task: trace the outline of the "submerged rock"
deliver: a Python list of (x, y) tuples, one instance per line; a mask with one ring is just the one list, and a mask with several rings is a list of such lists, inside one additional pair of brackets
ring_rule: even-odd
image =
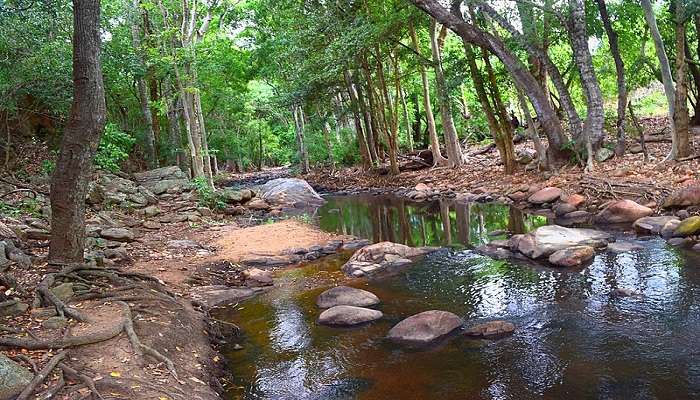
[(455, 314), (449, 312), (437, 310), (430, 310), (414, 315), (403, 320), (394, 326), (388, 333), (387, 338), (392, 341), (398, 343), (413, 346), (418, 346), (427, 345), (435, 342), (440, 339), (445, 337), (462, 326), (463, 320)]
[(496, 320), (475, 325), (465, 330), (465, 336), (478, 337), (488, 339), (498, 339), (512, 334), (515, 330), (515, 324), (501, 320)]
[(622, 253), (640, 250), (645, 249), (642, 245), (636, 243), (630, 242), (621, 242), (617, 241), (619, 242), (610, 243), (607, 248), (610, 251), (614, 253)]
[(320, 205), (326, 202), (305, 180), (296, 178), (280, 178), (269, 181), (260, 187), (261, 198), (270, 204), (282, 206), (300, 207)]
[(412, 263), (411, 258), (421, 256), (437, 249), (428, 247), (414, 248), (397, 243), (387, 242), (381, 242), (359, 249), (341, 268), (344, 273), (349, 276), (358, 277), (364, 276), (368, 274), (384, 271), (390, 268), (404, 266)]
[(383, 317), (383, 313), (381, 311), (360, 307), (344, 305), (338, 305), (323, 311), (320, 315), (318, 321), (320, 324), (334, 326), (351, 326), (365, 323), (377, 320)]
[(0, 354), (0, 399), (5, 400), (14, 398), (31, 382), (34, 377), (33, 373), (23, 367), (2, 354)]
[(538, 228), (522, 237), (517, 244), (517, 249), (523, 254), (532, 259), (548, 256), (557, 251), (575, 246), (590, 246), (596, 248), (605, 248), (607, 244), (613, 240), (612, 236), (605, 232), (590, 229), (572, 228), (568, 228), (556, 225), (546, 225)]
[(380, 303), (379, 297), (370, 292), (365, 290), (344, 286), (338, 286), (327, 290), (320, 294), (316, 301), (316, 305), (320, 308), (329, 308), (341, 305), (345, 305), (361, 307), (366, 307), (375, 305)]
[(552, 253), (549, 257), (549, 262), (555, 265), (565, 267), (574, 267), (582, 265), (592, 260), (595, 255), (595, 249), (590, 246), (572, 246)]
[(631, 200), (624, 199), (612, 203), (599, 213), (596, 216), (596, 222), (604, 224), (626, 223), (636, 221), (641, 218), (650, 216), (654, 213), (652, 209), (639, 204)]

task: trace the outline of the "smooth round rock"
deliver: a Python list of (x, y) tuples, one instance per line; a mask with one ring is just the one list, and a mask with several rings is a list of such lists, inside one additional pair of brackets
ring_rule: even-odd
[(319, 308), (329, 308), (341, 305), (344, 305), (360, 307), (369, 307), (380, 303), (379, 297), (370, 292), (365, 290), (344, 286), (338, 286), (327, 290), (320, 294), (316, 301), (316, 303)]
[(463, 322), (461, 318), (454, 314), (449, 312), (437, 310), (430, 310), (414, 315), (403, 320), (394, 326), (388, 333), (387, 338), (394, 342), (414, 346), (428, 345), (443, 338), (462, 326)]
[(465, 332), (465, 336), (477, 337), (489, 339), (497, 339), (512, 334), (515, 330), (515, 324), (501, 320), (496, 320), (475, 325), (469, 328)]
[(538, 191), (533, 194), (528, 198), (528, 202), (535, 204), (541, 204), (550, 203), (555, 201), (560, 198), (562, 194), (562, 190), (558, 188), (554, 187), (547, 187)]
[(319, 317), (318, 321), (320, 324), (332, 326), (351, 326), (365, 323), (377, 320), (383, 317), (383, 313), (381, 311), (360, 307), (343, 305), (339, 305), (328, 309), (322, 312)]

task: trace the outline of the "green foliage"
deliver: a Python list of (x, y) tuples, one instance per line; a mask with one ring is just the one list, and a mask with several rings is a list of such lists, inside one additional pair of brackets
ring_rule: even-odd
[(208, 183), (205, 177), (197, 177), (191, 181), (197, 194), (198, 204), (203, 207), (208, 207), (211, 209), (222, 209), (226, 207), (226, 204), (221, 198)]
[(95, 159), (95, 164), (101, 168), (112, 172), (116, 172), (120, 170), (120, 163), (127, 159), (132, 148), (136, 140), (128, 134), (119, 130), (117, 126), (109, 122), (105, 128)]
[(56, 165), (55, 160), (46, 159), (42, 160), (41, 167), (42, 172), (46, 175), (51, 175), (55, 169)]
[(32, 198), (27, 198), (18, 202), (17, 204), (0, 201), (0, 216), (16, 218), (23, 216), (29, 215), (33, 217), (40, 217), (42, 213), (42, 203)]

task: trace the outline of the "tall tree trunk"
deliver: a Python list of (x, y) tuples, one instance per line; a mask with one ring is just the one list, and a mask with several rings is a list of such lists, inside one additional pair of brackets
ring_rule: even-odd
[(686, 39), (686, 20), (684, 0), (675, 0), (673, 4), (675, 8), (675, 28), (676, 50), (676, 79), (674, 123), (677, 140), (677, 150), (676, 159), (687, 157), (691, 154), (691, 148), (689, 136), (688, 86), (688, 71), (686, 59), (685, 45)]
[(322, 128), (324, 141), (326, 148), (328, 161), (332, 169), (336, 168), (335, 161), (333, 155), (333, 151), (331, 139), (330, 135), (331, 131), (330, 125), (328, 121), (328, 117), (324, 117), (320, 115), (318, 116), (323, 119)]
[(379, 161), (374, 138), (377, 133), (374, 130), (374, 124), (372, 120), (372, 115), (368, 108), (362, 88), (362, 86), (358, 81), (354, 84), (357, 94), (357, 100), (363, 120), (365, 128), (367, 146), (371, 161), (371, 165), (374, 166), (378, 165)]
[(142, 20), (140, 17), (140, 0), (133, 0), (133, 16), (131, 25), (132, 43), (137, 57), (138, 71), (135, 71), (135, 76), (139, 97), (142, 116), (144, 124), (145, 148), (146, 158), (150, 168), (155, 168), (157, 165), (157, 159), (155, 149), (155, 136), (153, 126), (153, 117), (151, 111), (149, 93), (145, 78), (146, 68), (147, 70), (144, 52), (141, 43), (141, 33), (140, 24)]
[(413, 134), (412, 136), (410, 120), (407, 106), (405, 92), (402, 87), (400, 77), (397, 81), (398, 89), (400, 96), (403, 114), (404, 123), (406, 130), (406, 136), (408, 147), (410, 152), (414, 152)]
[(377, 156), (376, 161), (379, 162), (381, 149), (379, 147), (379, 140), (382, 130), (381, 122), (378, 116), (380, 111), (375, 96), (375, 91), (372, 76), (372, 72), (370, 68), (365, 55), (363, 54), (361, 58), (362, 67), (365, 75), (366, 90), (365, 91), (368, 102), (368, 109), (370, 117), (371, 130), (372, 130), (373, 141), (370, 145), (374, 147)]
[(417, 6), (429, 14), (439, 22), (445, 25), (463, 39), (472, 44), (482, 47), (486, 47), (490, 52), (498, 57), (509, 72), (516, 84), (523, 89), (529, 98), (537, 114), (542, 127), (547, 136), (549, 144), (547, 152), (550, 165), (559, 165), (568, 161), (568, 152), (563, 148), (566, 140), (560, 120), (540, 85), (527, 68), (508, 48), (502, 40), (495, 36), (463, 21), (460, 15), (452, 14), (440, 4), (439, 0), (410, 0)]
[(351, 73), (346, 69), (343, 74), (350, 99), (350, 106), (353, 113), (356, 134), (357, 138), (362, 161), (364, 167), (367, 168), (371, 167), (373, 163), (369, 150), (362, 126), (358, 101), (358, 94), (355, 87)]
[[(390, 98), (386, 81), (380, 48), (377, 45), (377, 74), (385, 105), (382, 109), (384, 117), (386, 135), (390, 164), (390, 170), (392, 174), (396, 175), (400, 173), (397, 156), (398, 150), (397, 142), (398, 140), (398, 119), (397, 108), (392, 103)], [(398, 60), (395, 60), (395, 65), (398, 65)], [(388, 111), (388, 116), (383, 112)], [(399, 73), (395, 69), (395, 74)], [(388, 58), (392, 59), (391, 54)], [(395, 97), (396, 101), (399, 99)]]
[(587, 152), (587, 170), (592, 171), (594, 167), (593, 161), (595, 152), (599, 149), (604, 138), (604, 111), (602, 94), (594, 68), (588, 45), (588, 36), (586, 32), (585, 5), (583, 0), (568, 0), (571, 9), (570, 18), (570, 35), (572, 48), (587, 102), (587, 115), (584, 125), (583, 133)]
[(195, 106), (195, 111), (197, 115), (197, 121), (199, 128), (202, 152), (202, 157), (204, 165), (204, 170), (207, 181), (210, 187), (215, 190), (213, 179), (213, 174), (211, 164), (211, 157), (208, 145), (208, 139), (205, 127), (204, 117), (201, 105), (201, 98), (198, 92), (193, 94), (193, 99)]
[[(423, 93), (423, 101), (424, 111), (426, 115), (427, 124), (429, 135), (430, 145), (433, 157), (434, 166), (443, 166), (447, 165), (447, 160), (442, 156), (433, 113), (430, 97), (430, 88), (428, 79), (423, 60), (418, 60), (418, 66), (421, 78)], [(420, 57), (421, 53), (416, 31), (412, 21), (409, 21), (409, 30), (414, 50)]]
[(651, 34), (655, 47), (660, 66), (663, 85), (669, 108), (669, 118), (672, 129), (672, 148), (668, 158), (675, 159), (678, 157), (678, 137), (674, 122), (675, 108), (675, 91), (674, 84), (671, 72), (670, 63), (667, 56), (662, 38), (658, 28), (652, 5), (650, 0), (640, 0), (640, 4), (644, 12), (645, 18)]
[(546, 150), (540, 139), (535, 123), (531, 115), (530, 110), (525, 97), (519, 89), (516, 89), (519, 103), (525, 116), (525, 118), (530, 136), (537, 153), (538, 165), (538, 169), (543, 170), (548, 169), (547, 158), (545, 152)]
[(442, 59), (437, 29), (437, 22), (433, 19), (431, 19), (430, 31), (431, 45), (434, 67), (436, 78), (436, 84), (444, 134), (448, 158), (448, 165), (453, 168), (460, 167), (463, 163), (463, 156), (454, 124), (452, 116), (451, 103), (442, 65)]
[(627, 90), (625, 78), (624, 64), (620, 53), (617, 32), (613, 29), (611, 20), (606, 5), (605, 0), (596, 0), (597, 2), (603, 24), (607, 35), (611, 53), (614, 60), (616, 71), (616, 78), (618, 95), (617, 104), (617, 118), (616, 122), (617, 134), (617, 141), (615, 149), (615, 154), (620, 157), (624, 154), (626, 145), (625, 122), (625, 115), (627, 107)]
[(497, 81), (496, 76), (490, 61), (488, 52), (482, 48), (482, 56), (489, 80), (490, 88), (494, 105), (495, 112), (499, 121), (498, 125), (500, 129), (503, 149), (502, 154), (502, 159), (504, 163), (505, 172), (509, 174), (514, 172), (515, 168), (515, 157), (513, 141), (513, 129), (506, 109), (503, 103)]
[(165, 83), (164, 93), (166, 108), (166, 112), (168, 123), (168, 136), (170, 147), (171, 147), (170, 152), (169, 162), (173, 163), (183, 169), (183, 165), (181, 155), (181, 147), (180, 140), (181, 136), (179, 118), (179, 109), (178, 105), (179, 101), (179, 97), (176, 97), (171, 83), (168, 79)]
[(51, 189), (52, 230), (49, 254), (49, 261), (53, 263), (83, 263), (85, 243), (85, 201), (88, 180), (92, 170), (92, 165), (106, 121), (106, 107), (100, 60), (100, 0), (73, 0), (73, 73), (74, 95), (68, 121), (63, 136), (55, 171), (52, 176)]
[(308, 153), (307, 153), (304, 135), (304, 117), (302, 107), (298, 105), (295, 105), (292, 110), (295, 124), (296, 140), (297, 140), (298, 152), (300, 166), (300, 170), (302, 174), (308, 174), (310, 170), (309, 164)]

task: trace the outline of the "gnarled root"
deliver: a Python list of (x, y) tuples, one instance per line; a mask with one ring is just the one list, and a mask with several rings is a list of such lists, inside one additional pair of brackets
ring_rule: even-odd
[(65, 358), (68, 351), (64, 350), (55, 355), (40, 372), (36, 374), (34, 378), (24, 389), (18, 396), (15, 400), (27, 400), (33, 394), (36, 389), (49, 375), (58, 364)]

